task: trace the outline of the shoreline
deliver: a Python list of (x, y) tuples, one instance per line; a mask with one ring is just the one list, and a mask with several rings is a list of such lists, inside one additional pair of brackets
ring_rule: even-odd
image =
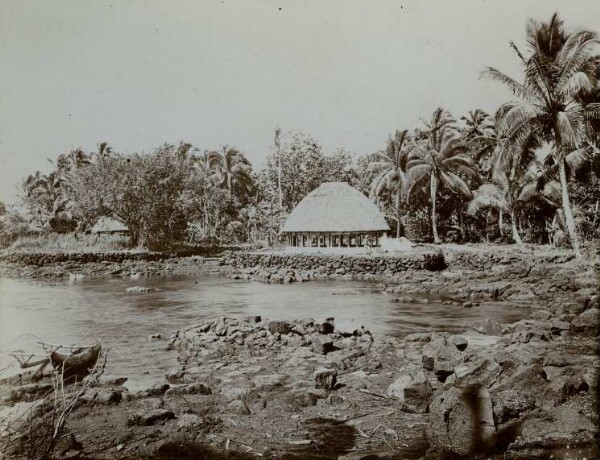
[[(473, 447), (467, 442), (473, 430), (459, 396), (475, 385), (485, 413), (479, 414), (492, 425), (488, 434), (496, 447), (490, 455), (509, 458), (565, 454), (568, 445), (590, 458), (599, 455), (595, 447), (598, 422), (594, 396), (598, 388), (597, 344), (599, 301), (594, 270), (589, 264), (585, 268), (563, 251), (548, 250), (537, 257), (527, 254), (518, 259), (511, 250), (491, 263), (485, 257), (474, 264), (472, 258), (459, 254), (444, 254), (450, 265), (442, 271), (408, 269), (396, 274), (364, 276), (385, 284), (387, 293), (400, 301), (418, 300), (419, 293), (435, 293), (455, 300), (447, 308), (472, 308), (478, 303), (500, 299), (533, 307), (531, 317), (509, 324), (485, 323), (477, 330), (456, 334), (435, 332), (411, 334), (403, 339), (370, 336), (363, 331), (340, 331), (322, 324), (288, 318), (216, 318), (176, 332), (167, 344), (178, 351), (179, 370), (167, 376), (162, 384), (134, 393), (110, 381), (93, 388), (74, 413), (68, 427), (81, 449), (73, 444), (65, 453), (85, 452), (84, 458), (138, 457), (168, 452), (174, 442), (208, 445), (221, 451), (226, 449), (269, 457), (307, 458), (330, 444), (316, 433), (334, 433), (346, 442), (336, 446), (336, 455), (322, 458), (357, 458), (371, 452), (390, 459), (399, 452), (409, 458), (435, 458), (446, 449), (462, 455)], [(191, 274), (206, 270), (254, 280), (268, 271), (266, 282), (286, 282), (280, 272), (305, 271), (306, 267), (283, 267), (280, 262), (262, 267), (231, 267), (227, 255), (220, 259), (189, 258), (67, 265), (60, 263), (13, 272), (42, 280), (61, 269), (63, 279), (73, 267), (91, 276)], [(25, 381), (2, 384), (3, 404), (20, 405), (14, 398)], [(326, 272), (308, 267), (311, 278), (360, 279), (354, 275)], [(449, 411), (458, 417), (447, 426), (442, 415)], [(99, 437), (88, 432), (97, 425), (105, 428)]]

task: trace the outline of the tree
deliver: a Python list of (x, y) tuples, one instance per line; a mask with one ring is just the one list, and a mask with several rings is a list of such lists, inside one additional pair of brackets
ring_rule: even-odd
[(222, 152), (212, 151), (207, 154), (207, 160), (214, 180), (216, 184), (222, 187), (228, 192), (230, 198), (230, 202), (233, 206), (233, 198), (237, 195), (239, 197), (246, 197), (249, 193), (254, 182), (252, 174), (252, 166), (243, 153), (234, 148), (223, 146)]
[(431, 202), (431, 220), (434, 243), (440, 243), (437, 226), (436, 203), (438, 192), (443, 189), (447, 189), (455, 191), (467, 198), (471, 199), (471, 192), (465, 180), (458, 176), (458, 172), (472, 176), (477, 176), (473, 168), (473, 161), (468, 155), (468, 148), (462, 141), (455, 136), (453, 124), (454, 120), (449, 113), (439, 107), (434, 113), (430, 123), (426, 124), (427, 129), (423, 131), (424, 139), (413, 144), (413, 154), (407, 165), (408, 174), (407, 187), (409, 196), (415, 186), (428, 182)]
[(583, 104), (577, 96), (597, 86), (596, 76), (598, 51), (595, 47), (599, 43), (596, 32), (580, 31), (570, 34), (565, 33), (562, 22), (555, 13), (547, 24), (530, 20), (526, 32), (528, 56), (524, 56), (515, 44), (511, 43), (524, 68), (524, 82), (520, 83), (495, 68), (489, 67), (482, 75), (505, 84), (519, 100), (506, 103), (498, 109), (497, 118), (506, 135), (506, 152), (514, 157), (512, 180), (515, 168), (521, 166), (522, 145), (532, 138), (540, 143), (548, 142), (554, 145), (561, 189), (562, 206), (570, 241), (576, 256), (580, 256), (579, 243), (570, 203), (565, 158), (571, 152), (581, 148), (588, 135), (589, 126), (600, 118), (600, 106), (599, 102)]
[(397, 239), (402, 235), (401, 224), (403, 195), (403, 191), (406, 186), (407, 176), (407, 166), (410, 150), (409, 146), (410, 138), (406, 129), (402, 131), (396, 131), (394, 138), (389, 139), (385, 152), (379, 152), (375, 154), (375, 160), (370, 165), (380, 171), (377, 176), (373, 179), (371, 186), (371, 195), (376, 197), (381, 196), (385, 190), (391, 191), (395, 197), (395, 218), (397, 222), (396, 233)]

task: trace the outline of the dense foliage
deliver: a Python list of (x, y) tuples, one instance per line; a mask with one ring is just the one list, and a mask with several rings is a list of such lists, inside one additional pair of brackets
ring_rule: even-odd
[(6, 240), (27, 232), (88, 232), (101, 217), (109, 217), (127, 226), (132, 245), (170, 245), (183, 241), (195, 243), (226, 242), (274, 243), (286, 216), (306, 194), (324, 182), (344, 180), (375, 200), (397, 235), (416, 240), (464, 242), (491, 241), (569, 245), (579, 254), (580, 239), (590, 240), (598, 237), (600, 158), (600, 46), (596, 33), (588, 31), (567, 33), (556, 14), (546, 23), (528, 22), (525, 52), (510, 43), (523, 67), (523, 77), (517, 81), (491, 66), (481, 74), (509, 88), (515, 99), (502, 105), (493, 117), (478, 108), (457, 119), (441, 107), (434, 111), (429, 121), (411, 131), (403, 128), (390, 137), (381, 151), (355, 156), (342, 149), (327, 154), (313, 137), (297, 132), (284, 135), (276, 128), (274, 146), (261, 171), (255, 171), (242, 150), (226, 146), (217, 151), (201, 151), (190, 144), (164, 145), (149, 154), (120, 154), (103, 142), (94, 153), (78, 149), (59, 156), (49, 174), (34, 173), (23, 181), (23, 198), (27, 211), (26, 217), (1, 206), (0, 229)]

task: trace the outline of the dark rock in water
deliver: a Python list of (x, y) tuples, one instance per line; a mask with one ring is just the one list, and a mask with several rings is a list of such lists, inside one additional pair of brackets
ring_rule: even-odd
[(334, 389), (337, 383), (337, 371), (334, 369), (325, 368), (321, 367), (316, 370), (314, 374), (315, 388), (320, 389), (330, 390)]
[(272, 334), (276, 334), (276, 333), (284, 335), (290, 333), (295, 325), (287, 321), (270, 321), (267, 327), (268, 331)]
[(170, 420), (176, 418), (173, 412), (169, 410), (163, 409), (156, 409), (148, 412), (135, 414), (130, 416), (127, 421), (128, 426), (138, 425), (143, 426), (150, 426), (162, 421)]
[(241, 318), (242, 320), (250, 323), (250, 324), (254, 324), (259, 323), (262, 319), (262, 317), (258, 315), (250, 315), (248, 316), (244, 316)]
[(437, 394), (430, 405), (430, 421), (428, 429), (428, 438), (433, 449), (440, 452), (445, 452), (463, 456), (468, 456), (487, 451), (494, 446), (496, 438), (496, 432), (490, 395), (485, 387), (477, 386), (471, 386), (464, 389), (452, 388), (445, 392)]
[(320, 333), (323, 334), (332, 334), (334, 331), (334, 325), (332, 321), (324, 321), (320, 326)]

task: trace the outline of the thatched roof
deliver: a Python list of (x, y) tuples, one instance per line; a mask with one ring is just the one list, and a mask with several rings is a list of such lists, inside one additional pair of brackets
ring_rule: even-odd
[(329, 182), (321, 185), (306, 196), (296, 207), (286, 220), (283, 232), (349, 232), (388, 231), (389, 227), (386, 221), (375, 204), (359, 191), (345, 183), (339, 182)]
[(123, 224), (119, 222), (114, 219), (106, 217), (101, 217), (93, 227), (92, 226), (91, 233), (106, 233), (127, 232), (128, 228)]

